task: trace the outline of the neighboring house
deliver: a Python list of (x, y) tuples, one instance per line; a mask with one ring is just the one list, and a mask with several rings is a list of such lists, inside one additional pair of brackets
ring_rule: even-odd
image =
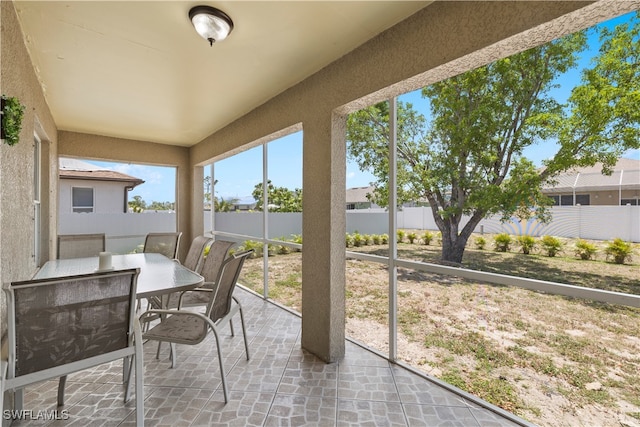
[(373, 193), (374, 189), (373, 185), (366, 187), (358, 187), (350, 188), (346, 189), (346, 210), (364, 209), (375, 208), (379, 208), (379, 206), (369, 200), (367, 196)]
[(612, 175), (608, 176), (601, 174), (602, 164), (597, 164), (592, 167), (579, 168), (563, 173), (557, 177), (555, 185), (543, 188), (543, 193), (554, 199), (556, 205), (564, 206), (583, 205), (631, 205), (638, 206), (640, 197), (640, 160), (620, 158), (615, 166)]
[(255, 209), (257, 202), (252, 196), (248, 196), (240, 198), (231, 200), (232, 206), (231, 211), (250, 211)]
[(80, 160), (65, 158), (59, 158), (59, 213), (126, 213), (128, 209), (128, 194), (130, 190), (143, 183), (141, 179), (94, 165)]

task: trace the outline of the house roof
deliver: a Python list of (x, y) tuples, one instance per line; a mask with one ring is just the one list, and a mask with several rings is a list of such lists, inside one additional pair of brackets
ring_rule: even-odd
[(620, 158), (613, 169), (613, 173), (609, 176), (601, 174), (602, 166), (601, 162), (591, 167), (577, 168), (562, 174), (555, 178), (555, 185), (547, 186), (542, 190), (546, 193), (559, 193), (577, 190), (582, 191), (636, 190), (640, 190), (640, 160), (624, 158)]
[(133, 187), (141, 184), (145, 182), (144, 180), (125, 174), (75, 159), (63, 158), (59, 158), (59, 175), (60, 179), (76, 179), (91, 180), (108, 181), (127, 182)]
[(366, 203), (371, 201), (367, 198), (367, 194), (371, 194), (374, 190), (374, 186), (369, 186), (365, 187), (358, 187), (350, 188), (346, 190), (346, 203)]

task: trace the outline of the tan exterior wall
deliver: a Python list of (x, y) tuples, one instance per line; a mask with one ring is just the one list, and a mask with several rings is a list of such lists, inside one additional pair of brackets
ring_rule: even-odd
[(45, 260), (54, 252), (57, 200), (56, 186), (57, 180), (57, 130), (38, 81), (25, 46), (12, 2), (2, 1), (0, 5), (1, 11), (1, 73), (0, 77), (2, 93), (11, 96), (16, 96), (25, 107), (25, 111), (19, 143), (13, 146), (0, 144), (1, 165), (0, 178), (2, 184), (1, 188), (0, 221), (1, 225), (0, 244), (1, 251), (0, 262), (2, 283), (30, 278), (35, 271), (34, 236), (34, 135), (38, 135), (42, 141), (41, 184), (41, 242), (43, 246), (40, 256)]

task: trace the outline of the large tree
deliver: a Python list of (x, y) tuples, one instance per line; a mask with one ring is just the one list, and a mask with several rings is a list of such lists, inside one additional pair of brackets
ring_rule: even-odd
[[(548, 219), (549, 198), (542, 194), (541, 187), (560, 173), (574, 167), (602, 163), (606, 174), (625, 150), (640, 147), (640, 46), (638, 16), (630, 26), (622, 25), (611, 31), (601, 31), (601, 48), (591, 67), (582, 71), (582, 80), (572, 91), (566, 105), (560, 104), (550, 93), (558, 76), (577, 66), (578, 55), (586, 46), (586, 33), (580, 32), (512, 56), (424, 88), (421, 94), (430, 101), (430, 122), (414, 110), (411, 104), (398, 103), (397, 172), (398, 204), (412, 200), (427, 200), (431, 207), (435, 221), (442, 234), (442, 257), (444, 261), (461, 263), (468, 238), (481, 220), (489, 215), (501, 214), (503, 218), (537, 216), (542, 220)], [(385, 207), (388, 193), (388, 103), (380, 103), (350, 115), (348, 122), (348, 155), (358, 163), (360, 168), (372, 172), (376, 178), (373, 201)], [(524, 149), (545, 140), (558, 141), (558, 152), (540, 169), (522, 155)], [(462, 223), (463, 216), (468, 216), (468, 222)]]
[[(275, 187), (269, 179), (267, 185), (268, 211), (271, 212), (302, 212), (302, 190), (298, 189), (290, 190), (285, 187)], [(263, 196), (263, 187), (261, 183), (255, 185), (254, 189), (252, 193), (253, 198), (257, 201), (255, 210), (262, 211), (264, 203)]]

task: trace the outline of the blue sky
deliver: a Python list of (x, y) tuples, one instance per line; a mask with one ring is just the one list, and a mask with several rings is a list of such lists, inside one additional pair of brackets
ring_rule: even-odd
[[(219, 181), (215, 189), (216, 196), (224, 198), (242, 198), (250, 196), (255, 185), (262, 181), (262, 150), (260, 146), (226, 159), (217, 162), (215, 166), (215, 179)], [(302, 187), (302, 132), (298, 132), (269, 143), (268, 152), (268, 177), (275, 186), (293, 189)], [(164, 202), (175, 202), (175, 168), (91, 161), (91, 163), (143, 179), (145, 183), (132, 190), (131, 196), (140, 195), (148, 204), (153, 201)], [(580, 69), (589, 66), (592, 57), (597, 52), (598, 40), (592, 31), (589, 39), (590, 51), (584, 51), (579, 66), (558, 79), (559, 88), (554, 89), (554, 97), (560, 102), (565, 102), (573, 85), (580, 81)], [(366, 186), (374, 180), (371, 174), (360, 171), (355, 164), (349, 162), (346, 166), (346, 188)], [(554, 154), (557, 146), (552, 142), (545, 142), (528, 148), (523, 154), (539, 166), (542, 160)], [(428, 112), (428, 104), (421, 96), (420, 90), (399, 96), (400, 101), (412, 103), (415, 108), (426, 116)], [(628, 14), (600, 24), (611, 28), (620, 23), (628, 21), (633, 14)], [(640, 150), (629, 151), (625, 156), (640, 160)]]

